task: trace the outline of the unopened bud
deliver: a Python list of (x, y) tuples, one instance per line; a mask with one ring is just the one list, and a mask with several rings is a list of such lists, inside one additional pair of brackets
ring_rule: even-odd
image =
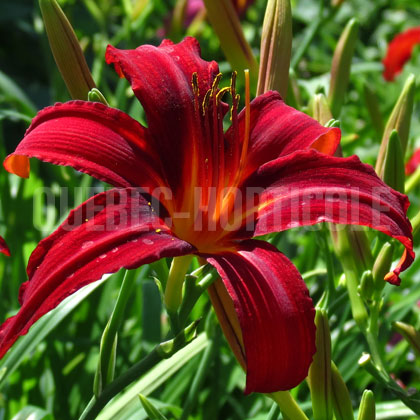
[(96, 88), (93, 88), (88, 94), (88, 100), (92, 102), (100, 102), (108, 106), (108, 103), (106, 99), (102, 93)]
[(385, 159), (383, 169), (383, 173), (379, 174), (385, 183), (395, 190), (404, 193), (405, 172), (404, 159), (399, 136), (397, 131), (393, 130), (390, 135), (386, 151)]
[(325, 126), (327, 123), (333, 119), (328, 102), (324, 94), (320, 93), (314, 96), (311, 102), (312, 108), (312, 117), (320, 123), (320, 124)]
[(316, 333), (316, 352), (309, 370), (308, 377), (308, 383), (310, 388), (312, 403), (314, 420), (327, 420), (332, 419), (332, 400), (331, 377), (331, 338), (326, 311), (322, 309), (317, 309), (315, 317)]
[(375, 420), (376, 417), (375, 408), (374, 393), (370, 390), (365, 390), (362, 396), (357, 420)]
[(382, 115), (380, 110), (378, 98), (374, 91), (371, 88), (368, 83), (364, 83), (364, 96), (366, 104), (366, 107), (369, 113), (370, 118), (373, 126), (379, 135), (382, 135), (384, 128), (384, 123)]
[(370, 301), (374, 292), (374, 285), (372, 273), (369, 269), (363, 273), (360, 284), (358, 288), (358, 290), (362, 298), (366, 301)]
[(351, 63), (353, 57), (355, 45), (358, 38), (358, 24), (357, 20), (353, 18), (347, 24), (338, 42), (333, 56), (329, 92), (328, 98), (332, 114), (335, 118), (339, 117), (349, 82)]
[(385, 284), (384, 278), (390, 270), (392, 262), (394, 246), (390, 243), (386, 242), (382, 247), (374, 263), (372, 271), (373, 278), (374, 284), (375, 289), (380, 292), (384, 288)]
[(333, 402), (333, 407), (336, 420), (354, 420), (353, 411), (350, 395), (347, 387), (336, 365), (331, 361), (332, 392)]
[(221, 47), (227, 59), (231, 65), (233, 70), (237, 71), (240, 75), (244, 69), (250, 69), (251, 85), (255, 88), (258, 76), (258, 64), (248, 42), (245, 38), (236, 10), (230, 0), (204, 0), (208, 17), (213, 28), (219, 39)]
[(400, 141), (403, 157), (405, 156), (409, 133), (411, 117), (412, 116), (415, 90), (415, 77), (411, 74), (406, 81), (403, 90), (398, 99), (389, 118), (384, 131), (375, 169), (379, 175), (383, 172), (383, 168), (388, 144), (392, 131), (395, 129), (398, 133)]
[(277, 90), (284, 99), (287, 94), (292, 42), (292, 21), (290, 0), (268, 0), (264, 18), (261, 42), (261, 53), (259, 74), (258, 81), (257, 96), (270, 90)]
[(393, 323), (393, 328), (399, 333), (407, 340), (418, 355), (420, 355), (420, 332), (418, 331), (412, 326), (408, 324), (401, 322), (398, 321)]
[(39, 0), (40, 7), (42, 14), (50, 46), (58, 68), (70, 94), (73, 99), (80, 99), (87, 100), (89, 91), (95, 87), (94, 82), (75, 33), (70, 23), (62, 10), (56, 0)]

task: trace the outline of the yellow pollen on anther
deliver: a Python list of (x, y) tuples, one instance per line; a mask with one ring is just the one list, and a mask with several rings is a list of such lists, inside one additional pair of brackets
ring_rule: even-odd
[(155, 232), (157, 233), (159, 233), (163, 230), (159, 229), (156, 229)]

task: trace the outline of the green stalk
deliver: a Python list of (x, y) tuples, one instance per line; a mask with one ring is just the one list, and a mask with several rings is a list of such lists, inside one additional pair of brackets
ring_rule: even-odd
[(100, 395), (92, 398), (88, 405), (78, 420), (95, 420), (97, 416), (107, 403), (127, 386), (140, 377), (161, 361), (169, 358), (192, 341), (196, 336), (196, 329), (199, 322), (195, 322), (190, 325), (173, 339), (169, 341), (162, 343), (157, 346), (144, 358), (130, 368), (106, 387)]
[(281, 412), (286, 416), (294, 420), (309, 420), (308, 418), (302, 410), (298, 405), (291, 395), (289, 391), (280, 391), (273, 393), (267, 395), (275, 401), (279, 407)]
[(187, 420), (194, 406), (194, 404), (198, 399), (198, 394), (202, 385), (209, 367), (215, 355), (216, 346), (215, 344), (215, 340), (211, 340), (209, 345), (206, 348), (200, 361), (199, 367), (191, 385), (186, 401), (184, 405), (182, 414), (179, 420)]
[(174, 332), (179, 331), (180, 327), (177, 313), (182, 301), (182, 289), (185, 278), (193, 256), (191, 255), (190, 255), (173, 258), (165, 290), (164, 299), (165, 304)]
[(124, 277), (115, 306), (107, 325), (102, 335), (99, 360), (94, 382), (94, 387), (95, 395), (99, 395), (106, 384), (112, 381), (114, 370), (115, 347), (116, 345), (117, 333), (122, 323), (125, 309), (130, 296), (138, 274), (138, 270), (127, 270)]
[(410, 175), (405, 184), (405, 192), (407, 193), (411, 191), (419, 184), (420, 180), (420, 166), (419, 166), (414, 173)]

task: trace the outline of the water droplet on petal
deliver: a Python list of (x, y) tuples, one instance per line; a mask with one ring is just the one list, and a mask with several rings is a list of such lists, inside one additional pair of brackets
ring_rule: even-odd
[(102, 256), (101, 254), (99, 258), (102, 259), (106, 258), (107, 256), (107, 254), (102, 254)]
[(149, 239), (143, 239), (143, 240), (142, 242), (147, 245), (151, 245), (155, 243), (151, 240)]
[(83, 249), (84, 249), (93, 245), (95, 243), (92, 241), (87, 241), (83, 243), (81, 247)]

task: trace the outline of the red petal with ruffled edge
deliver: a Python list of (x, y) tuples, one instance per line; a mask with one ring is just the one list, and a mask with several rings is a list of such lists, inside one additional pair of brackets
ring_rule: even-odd
[(2, 357), (20, 335), (25, 334), (33, 323), (43, 315), (57, 306), (62, 300), (82, 287), (101, 278), (106, 273), (113, 273), (123, 267), (130, 269), (159, 260), (160, 258), (184, 255), (195, 251), (193, 246), (173, 236), (168, 228), (136, 189), (112, 190), (96, 195), (71, 212), (68, 218), (53, 234), (41, 241), (30, 257), (27, 269), (29, 280), (20, 287), (19, 300), (22, 306), (17, 315), (10, 318), (0, 327), (0, 357)]
[(0, 235), (0, 253), (2, 253), (6, 255), (7, 256), (11, 256), (10, 251), (4, 239)]
[[(334, 154), (340, 142), (341, 133), (338, 128), (326, 128), (307, 115), (285, 104), (278, 92), (270, 91), (253, 100), (250, 105), (250, 137), (245, 176), (249, 175), (260, 166), (270, 161), (302, 149), (313, 148), (330, 155)], [(242, 110), (238, 117), (239, 139), (243, 139), (245, 134), (245, 110)], [(234, 141), (234, 131), (231, 127), (226, 133), (226, 137), (230, 142)]]
[(407, 163), (405, 167), (405, 171), (407, 175), (409, 175), (413, 173), (417, 168), (420, 164), (420, 149), (419, 149), (415, 151), (415, 152), (412, 156)]
[[(121, 50), (109, 45), (106, 52), (106, 60), (108, 64), (114, 64), (117, 73), (125, 76), (130, 83), (135, 94), (143, 106), (145, 110), (149, 131), (153, 138), (174, 193), (180, 189), (184, 189), (187, 182), (191, 184), (191, 172), (190, 167), (197, 162), (196, 148), (201, 146), (203, 129), (201, 104), (207, 91), (211, 88), (214, 78), (219, 72), (217, 63), (204, 61), (200, 56), (200, 48), (198, 42), (193, 38), (188, 37), (179, 44), (174, 44), (168, 40), (164, 40), (159, 47), (148, 45), (141, 46), (134, 50)], [(198, 103), (195, 102), (193, 87), (193, 73), (197, 73), (198, 89)], [(187, 177), (185, 183), (182, 182), (184, 172)]]
[(310, 225), (326, 221), (341, 224), (350, 224), (368, 226), (384, 233), (400, 241), (405, 247), (404, 253), (397, 267), (385, 277), (392, 284), (399, 284), (398, 274), (410, 266), (414, 258), (411, 224), (406, 216), (409, 203), (407, 196), (393, 190), (380, 180), (371, 166), (361, 163), (358, 157), (340, 158), (324, 155), (314, 150), (297, 152), (264, 165), (248, 182), (248, 186), (257, 186), (265, 189), (260, 198), (259, 207), (254, 234), (261, 235), (300, 226)]
[(420, 43), (420, 27), (417, 27), (406, 30), (406, 31), (395, 36), (389, 44), (385, 58), (383, 60), (384, 69), (383, 76), (386, 81), (393, 81), (396, 75), (398, 75), (402, 70), (405, 63), (410, 59), (414, 46)]
[(220, 255), (208, 256), (208, 262), (216, 267), (233, 302), (239, 321), (242, 334), (246, 361), (247, 379), (245, 392), (271, 392), (290, 389), (299, 384), (307, 375), (315, 348), (314, 308), (306, 287), (299, 273), (289, 259), (267, 242), (252, 240), (239, 243), (237, 253), (227, 252)]
[(29, 164), (28, 157), (35, 157), (41, 160), (61, 165), (67, 165), (116, 186), (128, 187), (135, 186), (154, 188), (163, 184), (162, 176), (159, 172), (159, 158), (148, 143), (146, 130), (136, 121), (126, 114), (116, 109), (108, 107), (100, 103), (77, 101), (72, 101), (45, 108), (35, 117), (27, 131), (24, 138), (19, 144), (14, 153), (8, 156), (3, 164), (9, 172), (25, 177), (29, 176)]

